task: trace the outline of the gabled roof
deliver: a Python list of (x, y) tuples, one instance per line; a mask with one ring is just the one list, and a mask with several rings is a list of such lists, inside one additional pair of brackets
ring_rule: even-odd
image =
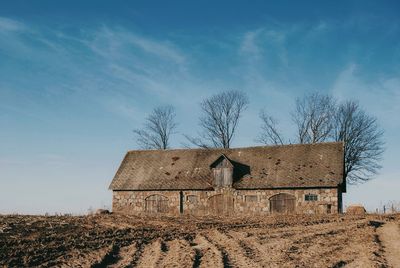
[(221, 156), (219, 157), (212, 163), (210, 165), (211, 168), (215, 168), (220, 162), (221, 161), (223, 160), (221, 159), (226, 159), (228, 163), (229, 163), (231, 167), (233, 167), (233, 163), (232, 162), (225, 154), (221, 154)]
[(143, 150), (129, 151), (123, 160), (109, 188), (113, 190), (200, 190), (213, 189), (212, 176), (210, 165), (223, 155), (233, 163), (249, 167), (246, 172), (242, 173), (240, 178), (235, 179), (233, 187), (237, 189), (297, 188), (304, 187), (335, 187), (343, 183), (343, 170), (344, 164), (343, 143), (328, 143), (254, 147), (225, 149), (185, 149), (163, 150)]

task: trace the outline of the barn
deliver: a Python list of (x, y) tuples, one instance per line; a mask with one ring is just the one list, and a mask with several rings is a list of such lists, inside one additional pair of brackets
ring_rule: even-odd
[(224, 149), (183, 149), (161, 150), (136, 150), (127, 152), (109, 188), (113, 193), (112, 209), (114, 213), (141, 214), (161, 214), (178, 215), (182, 214), (201, 215), (264, 215), (274, 213), (300, 213), (325, 214), (342, 212), (342, 193), (346, 192), (346, 183), (343, 177), (344, 159), (343, 142), (333, 143), (302, 144)]

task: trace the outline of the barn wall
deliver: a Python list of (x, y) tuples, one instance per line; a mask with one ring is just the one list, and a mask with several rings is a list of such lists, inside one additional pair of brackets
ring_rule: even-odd
[(152, 195), (157, 194), (161, 195), (168, 198), (168, 214), (179, 214), (179, 200), (180, 198), (179, 191), (113, 191), (113, 212), (131, 214), (139, 214), (145, 212), (145, 203), (146, 198)]
[[(285, 193), (293, 195), (295, 198), (295, 213), (318, 214), (327, 212), (327, 205), (331, 205), (331, 213), (338, 213), (338, 197), (336, 187), (331, 189), (313, 189), (273, 190), (238, 190), (238, 193), (236, 197), (235, 208), (236, 211), (248, 214), (270, 213), (270, 204), (269, 199), (273, 196), (280, 193)], [(305, 194), (316, 194), (319, 199), (316, 201), (305, 201)], [(246, 200), (246, 196), (257, 196), (257, 202), (251, 201), (250, 200), (254, 198), (247, 198), (249, 201)]]
[[(183, 214), (202, 215), (212, 214), (213, 210), (209, 205), (209, 198), (216, 195), (224, 196), (219, 200), (229, 200), (233, 199), (233, 207), (223, 208), (220, 209), (231, 210), (228, 214), (241, 214), (245, 215), (260, 214), (270, 214), (270, 204), (269, 199), (276, 194), (283, 193), (292, 194), (295, 198), (295, 213), (318, 214), (323, 213), (327, 213), (327, 205), (331, 205), (331, 213), (338, 213), (340, 206), (338, 198), (340, 195), (336, 188), (326, 189), (313, 189), (271, 190), (237, 190), (230, 188), (224, 188), (213, 191), (182, 191), (183, 197)], [(113, 191), (113, 211), (119, 213), (124, 213), (135, 214), (146, 213), (145, 208), (146, 198), (154, 194), (159, 194), (168, 198), (168, 214), (176, 215), (180, 215), (180, 191)], [(315, 194), (319, 197), (317, 201), (305, 201), (305, 194)], [(213, 206), (217, 205), (214, 201)]]

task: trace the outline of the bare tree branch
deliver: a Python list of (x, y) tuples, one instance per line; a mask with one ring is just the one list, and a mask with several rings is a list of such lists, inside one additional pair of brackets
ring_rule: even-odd
[(313, 93), (300, 98), (296, 99), (296, 105), (295, 109), (292, 113), (292, 121), (296, 124), (298, 132), (297, 137), (299, 143), (313, 143), (322, 142), (330, 138), (333, 128), (335, 109), (335, 100), (330, 95), (322, 95), (318, 93)]
[(262, 120), (262, 125), (261, 127), (262, 131), (259, 135), (256, 141), (264, 144), (283, 145), (284, 141), (280, 132), (278, 131), (277, 126), (277, 121), (264, 110), (262, 110), (259, 115), (261, 120)]
[(353, 101), (347, 101), (339, 105), (335, 118), (334, 139), (337, 141), (344, 141), (345, 161), (345, 176), (348, 182), (352, 184), (368, 181), (375, 175), (381, 167), (379, 162), (384, 151), (383, 132), (378, 126), (376, 118), (367, 115), (359, 106), (357, 102)]
[(143, 129), (137, 129), (133, 130), (137, 138), (137, 142), (142, 148), (147, 149), (165, 149), (169, 148), (169, 142), (170, 136), (176, 132), (174, 132), (177, 126), (175, 122), (175, 110), (173, 106), (167, 105), (169, 106), (164, 106), (156, 107), (152, 112), (146, 119)]
[(332, 96), (315, 93), (305, 96), (301, 99), (297, 99), (295, 111), (292, 114), (292, 119), (296, 124), (298, 133), (297, 138), (300, 143), (314, 143), (326, 141), (344, 141), (345, 167), (344, 176), (349, 183), (353, 184), (368, 181), (375, 175), (381, 167), (379, 162), (384, 151), (383, 132), (378, 126), (376, 118), (370, 116), (360, 108), (357, 102), (353, 101), (348, 101), (337, 104), (337, 102)]
[(204, 148), (229, 148), (237, 127), (239, 119), (242, 113), (247, 107), (248, 103), (248, 99), (245, 93), (238, 91), (225, 91), (206, 99), (201, 102), (201, 107), (203, 115), (200, 119), (199, 125), (203, 129), (196, 138), (185, 136), (191, 144)]
[(184, 134), (183, 136), (186, 138), (189, 143), (182, 143), (182, 145), (186, 148), (190, 148), (192, 147), (189, 145), (194, 145), (198, 147), (206, 149), (213, 148), (215, 147), (204, 142), (205, 141), (198, 137), (192, 137), (188, 135)]

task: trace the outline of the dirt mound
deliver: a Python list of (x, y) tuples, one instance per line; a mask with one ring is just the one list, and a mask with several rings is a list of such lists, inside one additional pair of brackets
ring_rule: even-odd
[(346, 214), (351, 215), (365, 215), (366, 213), (366, 209), (361, 205), (352, 205), (348, 207), (346, 211)]

